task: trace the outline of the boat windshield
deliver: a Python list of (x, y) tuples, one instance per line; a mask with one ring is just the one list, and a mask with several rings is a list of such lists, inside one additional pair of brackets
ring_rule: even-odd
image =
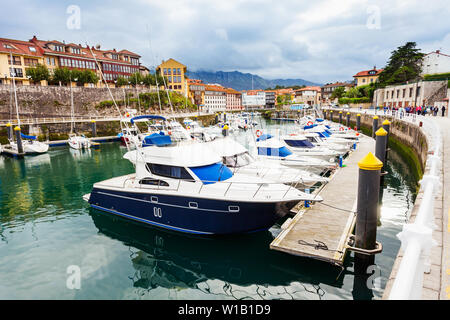
[(193, 167), (188, 168), (205, 184), (211, 184), (220, 181), (224, 181), (232, 177), (233, 175), (232, 171), (226, 166), (222, 163), (218, 162), (213, 164), (203, 166)]
[(248, 152), (244, 152), (244, 153), (223, 157), (223, 161), (226, 166), (228, 167), (237, 168), (245, 166), (250, 164), (253, 160), (251, 156), (250, 156)]

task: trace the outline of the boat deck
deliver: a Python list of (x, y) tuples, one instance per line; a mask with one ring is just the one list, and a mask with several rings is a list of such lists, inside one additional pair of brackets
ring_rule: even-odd
[(323, 199), (323, 203), (317, 203), (309, 208), (302, 208), (291, 220), (287, 220), (283, 226), (283, 230), (270, 244), (271, 249), (280, 251), (295, 255), (302, 256), (325, 261), (333, 264), (342, 266), (347, 250), (348, 239), (354, 228), (356, 216), (356, 207), (358, 176), (358, 167), (357, 162), (363, 158), (368, 152), (374, 152), (375, 141), (368, 137), (362, 136), (358, 148), (350, 153), (344, 163), (345, 167), (338, 169), (332, 176), (329, 183), (317, 191)]

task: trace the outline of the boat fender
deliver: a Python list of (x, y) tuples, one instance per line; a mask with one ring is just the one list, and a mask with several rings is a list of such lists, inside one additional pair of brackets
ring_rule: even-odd
[(344, 131), (344, 129), (345, 128), (341, 127), (340, 126), (339, 131)]

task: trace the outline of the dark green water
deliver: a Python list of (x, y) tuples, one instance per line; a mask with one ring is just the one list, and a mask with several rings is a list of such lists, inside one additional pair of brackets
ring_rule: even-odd
[[(396, 237), (412, 206), (416, 181), (411, 181), (405, 164), (395, 153), (391, 153), (386, 179), (378, 238), (384, 245), (384, 252), (376, 257), (376, 264), (381, 272), (378, 285), (374, 290), (358, 289), (361, 285), (353, 274), (353, 256), (348, 256), (345, 271), (324, 263), (287, 255), (269, 249), (269, 244), (280, 229), (278, 224), (269, 231), (247, 235), (216, 238), (196, 238), (143, 226), (90, 209), (82, 199), (82, 195), (89, 193), (94, 182), (133, 172), (133, 166), (121, 157), (126, 150), (117, 143), (101, 144), (101, 150), (82, 153), (63, 147), (51, 149), (48, 154), (22, 159), (0, 158), (0, 299), (304, 299), (364, 299), (381, 297), (400, 244)], [(79, 266), (81, 271), (81, 286), (80, 290), (67, 288), (67, 268), (72, 265)]]

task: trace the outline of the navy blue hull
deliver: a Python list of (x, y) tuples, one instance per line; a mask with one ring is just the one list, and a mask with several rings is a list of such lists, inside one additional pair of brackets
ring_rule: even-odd
[(188, 198), (181, 196), (134, 193), (94, 188), (91, 193), (89, 202), (93, 208), (163, 228), (194, 234), (220, 234), (243, 233), (269, 229), (279, 219), (288, 213), (291, 208), (299, 202), (293, 201), (278, 203), (265, 203), (235, 202), (217, 199)]

